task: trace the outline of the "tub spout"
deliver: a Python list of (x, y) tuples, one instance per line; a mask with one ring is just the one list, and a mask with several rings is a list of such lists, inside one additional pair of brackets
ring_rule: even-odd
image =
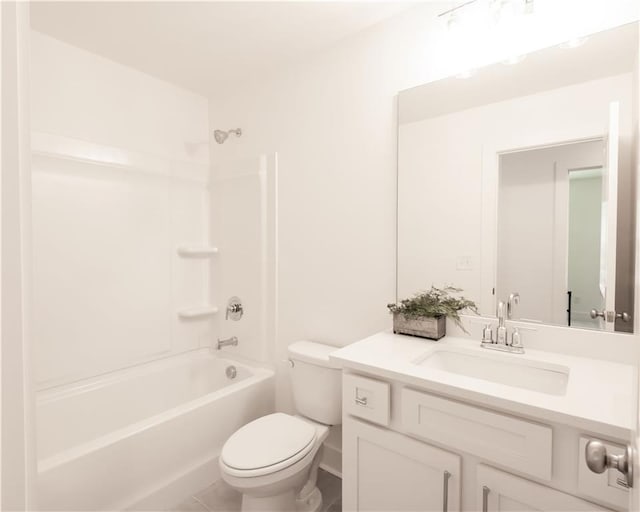
[(235, 335), (231, 337), (226, 339), (218, 339), (217, 342), (217, 350), (219, 350), (224, 347), (227, 346), (237, 346), (238, 344), (238, 339)]

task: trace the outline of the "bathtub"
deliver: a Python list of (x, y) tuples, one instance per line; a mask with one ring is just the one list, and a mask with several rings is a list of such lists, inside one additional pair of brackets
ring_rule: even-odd
[(216, 357), (208, 348), (112, 373), (103, 377), (39, 392), (37, 398), (37, 432), (38, 454), (37, 497), (39, 510), (87, 510), (166, 509), (218, 479), (217, 459), (225, 440), (242, 425), (274, 410), (273, 372)]

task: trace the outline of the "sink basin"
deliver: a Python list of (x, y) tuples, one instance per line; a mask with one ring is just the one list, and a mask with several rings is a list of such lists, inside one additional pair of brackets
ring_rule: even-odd
[(457, 351), (442, 349), (434, 352), (416, 363), (421, 366), (447, 372), (505, 385), (535, 391), (552, 395), (565, 395), (569, 376), (569, 367), (524, 358), (520, 355), (486, 355), (474, 352)]

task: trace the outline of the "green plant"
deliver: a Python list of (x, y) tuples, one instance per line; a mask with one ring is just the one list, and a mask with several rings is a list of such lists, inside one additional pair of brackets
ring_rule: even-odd
[(388, 304), (387, 306), (391, 313), (398, 313), (410, 318), (427, 317), (436, 317), (445, 316), (452, 319), (462, 330), (466, 332), (461, 322), (459, 315), (459, 311), (466, 309), (478, 314), (477, 307), (474, 302), (461, 296), (454, 296), (451, 294), (458, 294), (463, 291), (458, 288), (448, 286), (442, 289), (432, 286), (429, 291), (420, 293), (409, 299), (405, 299), (397, 303)]

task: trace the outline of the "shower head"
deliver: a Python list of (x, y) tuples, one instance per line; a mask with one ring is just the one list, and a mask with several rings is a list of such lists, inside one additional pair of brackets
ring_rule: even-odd
[(228, 133), (224, 131), (220, 130), (215, 130), (214, 133), (214, 137), (217, 143), (222, 144), (227, 138), (228, 137)]
[(233, 129), (226, 131), (216, 129), (214, 132), (214, 138), (218, 144), (223, 144), (230, 134), (234, 134), (238, 137), (242, 136), (242, 131), (239, 127), (238, 129)]

